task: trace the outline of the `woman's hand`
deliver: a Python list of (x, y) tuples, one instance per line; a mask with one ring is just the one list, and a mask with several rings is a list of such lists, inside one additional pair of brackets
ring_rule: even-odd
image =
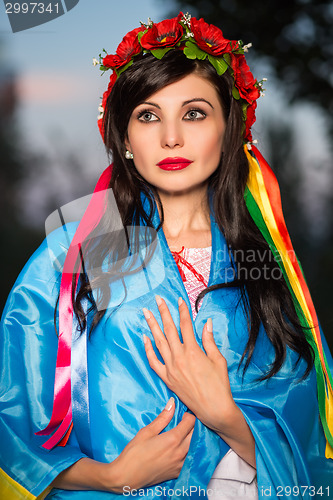
[(205, 352), (200, 347), (195, 338), (189, 311), (184, 301), (180, 299), (179, 304), (180, 326), (183, 343), (180, 338), (165, 301), (156, 295), (156, 299), (163, 324), (163, 333), (152, 313), (146, 309), (143, 310), (157, 347), (163, 359), (164, 364), (159, 361), (155, 353), (149, 337), (144, 337), (146, 352), (150, 366), (165, 383), (202, 422), (217, 433), (237, 454), (252, 466), (256, 467), (255, 452), (255, 442), (250, 429), (241, 411), (234, 401), (231, 392), (226, 361), (215, 344), (211, 318), (205, 324), (202, 335), (202, 342)]
[(125, 486), (136, 489), (160, 483), (178, 477), (188, 452), (195, 423), (195, 416), (189, 413), (185, 413), (181, 421), (174, 429), (161, 433), (163, 429), (167, 426), (172, 419), (175, 408), (174, 400), (172, 397), (165, 408), (152, 422), (140, 430), (125, 448), (113, 464), (118, 466), (120, 472), (121, 482), (121, 493)]
[(140, 430), (113, 462), (109, 463), (103, 463), (87, 458), (83, 458), (58, 475), (51, 487), (70, 490), (96, 490), (120, 493), (128, 492), (132, 489), (138, 489), (160, 483), (178, 477), (188, 452), (195, 423), (195, 416), (189, 413), (185, 413), (180, 423), (174, 429), (161, 433), (172, 419), (175, 409), (174, 399), (172, 397), (166, 407), (152, 422)]
[(163, 358), (164, 364), (159, 361), (155, 353), (150, 339), (145, 336), (145, 348), (150, 366), (172, 391), (176, 393), (181, 400), (205, 425), (218, 432), (227, 424), (232, 416), (232, 412), (236, 407), (231, 393), (226, 360), (222, 355), (215, 343), (212, 328), (212, 322), (210, 318), (204, 327), (202, 335), (202, 341), (205, 352), (200, 348), (195, 338), (189, 311), (184, 301), (180, 299), (179, 303), (180, 325), (183, 343), (180, 338), (165, 301), (156, 295), (156, 299), (163, 324), (163, 333), (152, 313), (145, 308), (143, 311), (155, 341), (156, 346)]

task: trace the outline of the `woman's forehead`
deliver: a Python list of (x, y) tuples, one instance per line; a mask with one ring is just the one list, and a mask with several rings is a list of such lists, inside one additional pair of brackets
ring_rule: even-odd
[(177, 81), (165, 86), (145, 99), (145, 102), (150, 102), (156, 104), (170, 104), (170, 103), (182, 105), (186, 104), (188, 101), (199, 100), (206, 100), (215, 102), (219, 102), (219, 97), (215, 87), (211, 84), (209, 80), (199, 75), (193, 73), (188, 75)]

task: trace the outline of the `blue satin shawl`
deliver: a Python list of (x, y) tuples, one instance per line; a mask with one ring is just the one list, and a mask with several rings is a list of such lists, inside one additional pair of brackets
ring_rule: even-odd
[[(89, 339), (86, 332), (80, 336), (74, 327), (72, 350), (72, 388), (74, 429), (67, 445), (48, 452), (40, 447), (46, 437), (35, 436), (36, 432), (48, 424), (52, 410), (54, 378), (57, 348), (57, 338), (53, 323), (53, 315), (59, 291), (61, 267), (68, 245), (68, 238), (73, 236), (77, 225), (73, 223), (53, 231), (27, 263), (15, 284), (7, 302), (2, 318), (0, 336), (1, 376), (0, 425), (0, 467), (13, 479), (37, 497), (60, 472), (85, 455), (105, 463), (114, 460), (141, 428), (151, 422), (161, 411), (172, 395), (176, 401), (175, 414), (167, 430), (178, 424), (187, 408), (166, 386), (149, 366), (144, 349), (143, 333), (153, 339), (142, 312), (143, 307), (149, 308), (160, 322), (154, 297), (156, 293), (164, 298), (179, 330), (178, 297), (183, 297), (191, 313), (189, 300), (177, 267), (162, 230), (157, 232), (157, 244), (152, 258), (143, 269), (125, 278), (126, 295), (123, 282), (115, 281), (111, 286), (111, 300), (109, 308)], [(227, 361), (232, 394), (250, 427), (255, 439), (258, 488), (259, 498), (330, 498), (333, 493), (333, 461), (325, 458), (325, 439), (319, 418), (315, 370), (305, 380), (298, 382), (306, 367), (302, 359), (295, 368), (297, 354), (288, 348), (286, 359), (278, 374), (267, 381), (258, 382), (257, 378), (264, 374), (274, 358), (274, 351), (262, 325), (251, 362), (243, 380), (238, 366), (248, 338), (246, 317), (241, 306), (237, 307), (239, 296), (238, 288), (213, 290), (204, 297), (193, 325), (196, 338), (200, 346), (203, 327), (208, 318), (212, 317), (215, 342)], [(136, 493), (147, 498), (159, 497), (171, 499), (204, 497), (208, 483), (217, 465), (229, 448), (221, 438), (197, 419), (188, 454), (178, 478)], [(209, 286), (233, 278), (226, 240), (211, 214), (212, 252)], [(117, 494), (101, 492), (69, 491), (53, 489), (46, 498), (80, 500), (120, 498)], [(325, 354), (333, 371), (332, 359), (323, 336)], [(287, 495), (289, 486), (295, 494)]]

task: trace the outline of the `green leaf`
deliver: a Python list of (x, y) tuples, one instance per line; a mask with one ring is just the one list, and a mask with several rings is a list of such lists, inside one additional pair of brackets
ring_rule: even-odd
[(248, 103), (243, 103), (242, 106), (243, 122), (242, 133), (242, 135), (245, 130), (245, 125), (247, 117), (247, 113)]
[(146, 31), (142, 31), (138, 33), (138, 38), (139, 44), (142, 37), (148, 30), (144, 30)]
[(231, 66), (231, 55), (228, 53), (227, 53), (223, 55), (223, 58), (228, 65), (229, 66)]
[(219, 75), (223, 75), (228, 68), (228, 64), (226, 62), (223, 58), (219, 58), (209, 55), (208, 54), (208, 58), (210, 62), (216, 70), (216, 71), (218, 74)]
[(197, 46), (197, 52), (196, 50), (197, 55), (197, 59), (202, 60), (206, 59), (207, 55), (207, 53), (206, 53), (199, 48)]
[(197, 45), (192, 42), (188, 41), (185, 45), (184, 52), (185, 56), (190, 59), (198, 59), (203, 60), (207, 57), (207, 53), (201, 50)]
[(133, 64), (133, 58), (131, 61), (124, 66), (120, 67), (121, 68), (116, 69), (116, 72), (117, 76), (121, 76), (119, 75)]
[(191, 47), (185, 46), (184, 51), (183, 51), (185, 55), (188, 59), (196, 59), (196, 55), (194, 51), (191, 50), (193, 49), (189, 48)]
[(232, 94), (235, 99), (238, 100), (240, 99), (240, 95), (238, 89), (234, 86), (232, 90)]
[(162, 58), (166, 53), (172, 49), (174, 48), (172, 47), (165, 47), (163, 48), (151, 50), (151, 53), (158, 59), (162, 59)]
[(249, 104), (247, 103), (248, 102), (243, 100), (243, 101), (241, 105), (243, 114), (246, 116), (246, 114), (247, 108)]

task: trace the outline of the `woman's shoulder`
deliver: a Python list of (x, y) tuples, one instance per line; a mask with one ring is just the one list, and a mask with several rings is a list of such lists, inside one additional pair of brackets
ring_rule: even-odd
[(3, 315), (4, 316), (19, 304), (23, 307), (24, 304), (32, 306), (33, 302), (37, 306), (42, 301), (52, 303), (56, 301), (58, 295), (62, 270), (70, 243), (75, 233), (78, 223), (71, 222), (50, 232), (29, 259), (21, 271), (12, 288), (7, 300)]
[(50, 266), (58, 272), (62, 272), (62, 268), (63, 262), (67, 254), (68, 249), (78, 226), (78, 222), (70, 222), (55, 229), (47, 233), (43, 241), (31, 256), (24, 267), (28, 267), (42, 259), (49, 261)]
[(72, 240), (78, 225), (78, 222), (71, 222), (59, 227), (48, 233), (40, 245), (28, 260), (21, 272), (18, 279), (23, 276), (28, 272), (37, 268), (42, 267), (44, 272), (48, 274), (57, 275), (61, 274), (68, 249)]

